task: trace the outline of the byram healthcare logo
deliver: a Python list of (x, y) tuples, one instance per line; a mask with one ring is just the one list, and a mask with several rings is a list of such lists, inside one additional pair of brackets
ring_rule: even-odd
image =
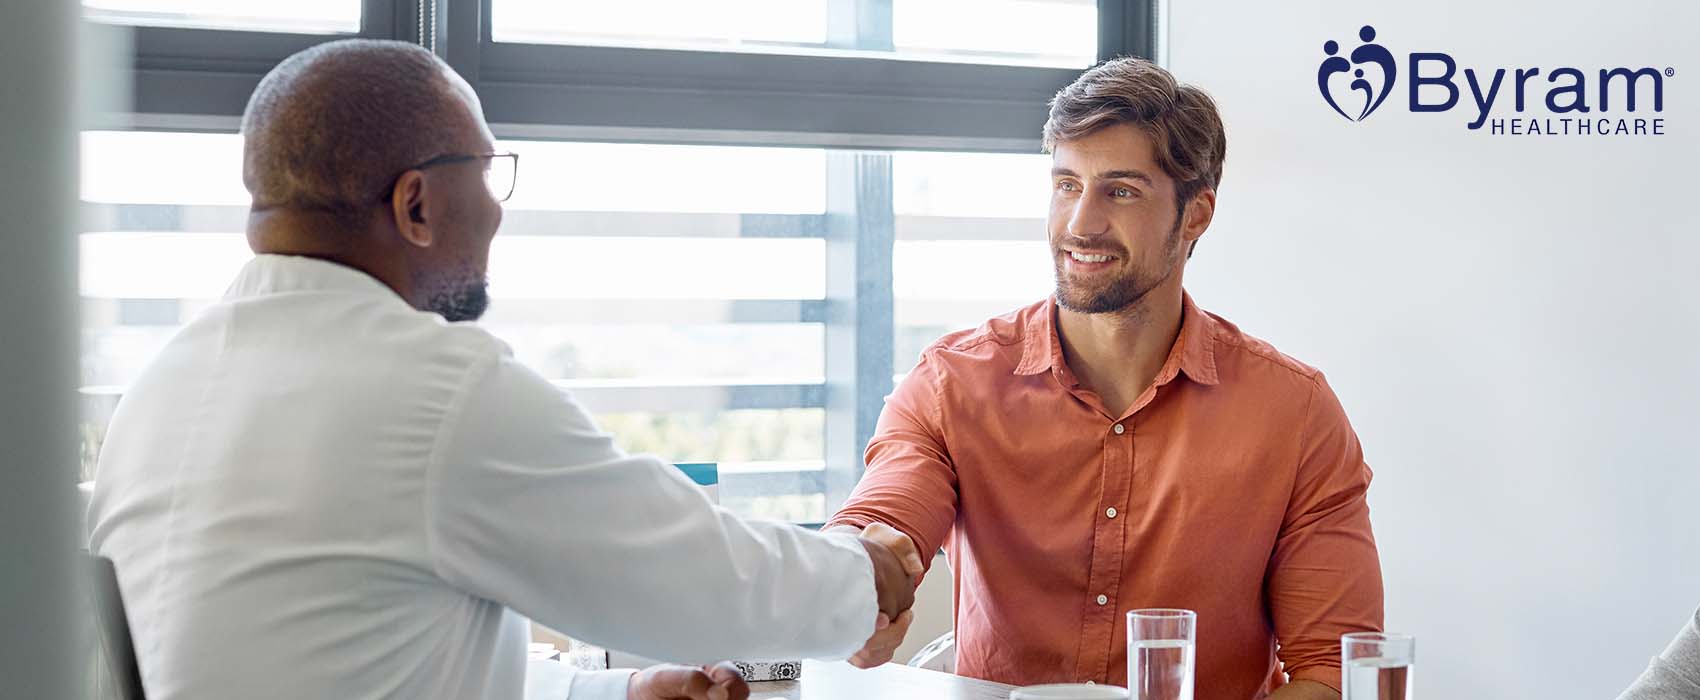
[[(1322, 63), (1318, 73), (1318, 85), (1323, 97), (1334, 111), (1353, 121), (1361, 121), (1377, 109), (1391, 92), (1397, 73), (1397, 65), (1391, 53), (1382, 46), (1372, 43), (1376, 36), (1375, 28), (1367, 25), (1360, 29), (1359, 38), (1365, 43), (1351, 52), (1350, 59), (1336, 55), (1339, 51), (1339, 44), (1331, 39), (1324, 44), (1324, 51), (1328, 57)], [(1331, 81), (1334, 75), (1350, 71), (1353, 78), (1349, 85), (1350, 90), (1362, 92), (1361, 108), (1354, 116), (1346, 112), (1331, 91), (1334, 85), (1344, 81)], [(1364, 69), (1368, 64), (1380, 69), (1374, 82), (1379, 83), (1379, 89), (1373, 86)]]
[[(1665, 80), (1676, 76), (1673, 68), (1600, 67), (1591, 85), (1588, 72), (1565, 66), (1548, 71), (1532, 66), (1494, 69), (1490, 73), (1467, 67), (1462, 70), (1463, 86), (1468, 88), (1473, 118), (1465, 124), (1470, 131), (1487, 127), (1491, 135), (1593, 135), (1662, 136), (1667, 132), (1663, 113)], [(1361, 44), (1343, 56), (1340, 43), (1330, 38), (1322, 46), (1324, 56), (1317, 71), (1317, 85), (1323, 101), (1340, 117), (1360, 123), (1376, 112), (1394, 91), (1402, 70), (1394, 54), (1377, 42), (1377, 29), (1366, 24), (1357, 31)], [(1445, 113), (1460, 105), (1464, 87), (1460, 87), (1458, 62), (1448, 53), (1412, 52), (1407, 56), (1403, 70), (1409, 111), (1416, 113)], [(1544, 106), (1545, 116), (1523, 116)], [(1516, 116), (1494, 116), (1506, 113), (1507, 105)]]

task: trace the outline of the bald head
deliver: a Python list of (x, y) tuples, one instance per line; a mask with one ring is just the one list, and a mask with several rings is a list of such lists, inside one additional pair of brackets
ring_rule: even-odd
[(476, 319), (488, 303), (485, 291), (489, 249), (502, 217), (500, 203), (487, 184), (494, 144), (473, 90), (436, 56), (417, 46), (398, 42), (347, 39), (319, 45), (285, 59), (256, 87), (243, 117), (243, 180), (253, 199), (246, 235), (255, 253), (314, 257), (361, 270), (381, 281), (416, 308), (436, 312), (451, 321)]
[(321, 44), (291, 56), (266, 75), (250, 98), (241, 123), (244, 140), (243, 179), (257, 211), (282, 208), (321, 211), (360, 218), (387, 195), (398, 173), (431, 158), (468, 147), (467, 140), (488, 134), (472, 91), (444, 62), (422, 47), (401, 42), (356, 39)]

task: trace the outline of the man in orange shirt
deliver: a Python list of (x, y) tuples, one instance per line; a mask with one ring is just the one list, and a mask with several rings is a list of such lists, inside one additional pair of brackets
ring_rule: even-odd
[[(1196, 306), (1182, 288), (1184, 266), (1212, 219), (1225, 151), (1223, 127), (1212, 99), (1147, 61), (1119, 58), (1088, 71), (1054, 98), (1043, 137), (1053, 160), (1049, 239), (1057, 283), (1054, 297), (936, 341), (889, 399), (866, 453), (867, 475), (828, 527), (857, 529), (909, 550), (909, 567), (919, 573), (942, 545), (954, 579), (958, 673), (1010, 683), (1083, 682), (1126, 684), (1126, 610), (1151, 606), (1197, 610), (1197, 700), (1300, 700), (1339, 698), (1341, 634), (1382, 628), (1382, 584), (1365, 496), (1372, 475), (1342, 408), (1321, 374)], [(886, 662), (913, 619), (906, 613), (852, 660), (864, 666)]]

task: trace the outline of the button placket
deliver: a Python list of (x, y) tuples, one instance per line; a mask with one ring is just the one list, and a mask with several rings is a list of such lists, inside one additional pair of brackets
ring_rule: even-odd
[(1126, 502), (1129, 498), (1134, 460), (1133, 434), (1126, 422), (1118, 421), (1111, 425), (1103, 440), (1103, 478), (1097, 506), (1106, 519), (1094, 519), (1092, 556), (1089, 566), (1086, 613), (1084, 621), (1081, 653), (1075, 663), (1079, 677), (1090, 679), (1107, 678), (1117, 622), (1112, 598), (1119, 597), (1125, 541), (1125, 531), (1118, 519), (1120, 512), (1113, 504)]

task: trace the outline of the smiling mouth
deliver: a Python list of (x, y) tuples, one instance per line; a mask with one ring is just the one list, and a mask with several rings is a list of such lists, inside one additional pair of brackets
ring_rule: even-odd
[(1103, 263), (1108, 262), (1113, 258), (1109, 255), (1080, 253), (1075, 251), (1069, 251), (1068, 254), (1073, 261), (1084, 263)]

